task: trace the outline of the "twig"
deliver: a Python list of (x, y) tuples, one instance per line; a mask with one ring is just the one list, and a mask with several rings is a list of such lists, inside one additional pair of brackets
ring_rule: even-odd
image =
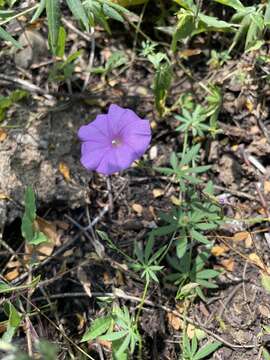
[(94, 36), (94, 34), (89, 35), (86, 33), (84, 33), (78, 29), (70, 22), (63, 17), (62, 17), (61, 21), (62, 21), (64, 25), (65, 25), (70, 29), (76, 33), (84, 39), (89, 42), (93, 41), (92, 40), (92, 36)]
[[(104, 247), (95, 236), (93, 236), (91, 237), (85, 228), (82, 226), (75, 220), (66, 214), (65, 213), (64, 217), (74, 224), (76, 227), (80, 229), (87, 238), (88, 239), (90, 240), (95, 250), (99, 257), (104, 258), (105, 254), (105, 249)], [(91, 227), (90, 230), (92, 227), (91, 225)]]
[(111, 180), (110, 176), (106, 176), (106, 181), (108, 193), (109, 205), (109, 212), (111, 216), (113, 212), (113, 196), (112, 191)]
[(226, 188), (221, 186), (215, 185), (214, 184), (214, 189), (221, 191), (225, 191), (231, 193), (231, 194), (239, 197), (248, 199), (254, 201), (258, 202), (258, 199), (255, 197), (249, 194), (245, 193), (244, 192), (231, 189)]
[[(258, 346), (255, 344), (249, 344), (245, 345), (235, 344), (231, 343), (220, 336), (214, 333), (203, 325), (186, 316), (179, 313), (175, 310), (163, 305), (157, 304), (149, 300), (145, 300), (144, 304), (153, 307), (161, 309), (176, 316), (183, 320), (185, 320), (196, 327), (200, 328), (204, 331), (209, 335), (222, 343), (226, 346), (233, 349), (237, 348), (242, 349), (251, 349)], [(113, 293), (92, 292), (92, 297), (103, 297), (120, 298), (134, 302), (140, 303), (142, 300), (142, 298), (133, 296), (126, 293), (120, 289), (114, 289)], [(78, 292), (76, 293), (68, 293), (56, 294), (50, 296), (55, 299), (65, 297), (89, 297), (85, 292)], [(34, 299), (36, 301), (45, 299), (43, 297), (39, 297)]]
[(95, 54), (95, 42), (94, 31), (94, 27), (92, 27), (90, 28), (91, 40), (91, 48), (89, 57), (88, 66), (86, 70), (87, 71), (86, 75), (82, 89), (82, 91), (85, 91), (89, 82), (91, 76), (91, 72), (93, 65)]
[(47, 316), (34, 304), (30, 301), (22, 294), (21, 295), (25, 301), (29, 302), (32, 307), (42, 316), (56, 329), (60, 332), (63, 337), (67, 340), (79, 351), (83, 354), (89, 359), (94, 360), (89, 354), (88, 354), (79, 346), (68, 336), (66, 334), (62, 329), (58, 326)]

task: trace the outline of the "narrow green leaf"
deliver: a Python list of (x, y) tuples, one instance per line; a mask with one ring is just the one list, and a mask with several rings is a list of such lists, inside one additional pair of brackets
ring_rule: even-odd
[(86, 30), (89, 32), (89, 23), (88, 18), (85, 11), (81, 1), (79, 0), (66, 0), (68, 6), (70, 10), (76, 19), (82, 22)]
[(88, 330), (86, 331), (81, 340), (81, 342), (94, 340), (95, 339), (103, 334), (108, 330), (110, 326), (112, 321), (112, 317), (110, 316), (106, 316), (104, 317), (95, 319)]
[(46, 4), (46, 10), (48, 23), (49, 37), (49, 43), (51, 50), (54, 55), (56, 55), (57, 46), (60, 23), (60, 7), (59, 0), (45, 0)]
[(0, 28), (0, 39), (1, 37), (4, 41), (11, 42), (13, 46), (15, 46), (17, 48), (22, 49), (22, 45), (16, 40), (6, 31), (1, 27)]
[(200, 349), (199, 350), (195, 355), (193, 359), (194, 360), (198, 360), (203, 359), (218, 349), (222, 344), (219, 342), (212, 342), (214, 343), (207, 344)]
[(57, 41), (56, 56), (63, 58), (63, 57), (65, 53), (66, 36), (66, 32), (64, 28), (65, 27), (60, 26), (59, 31), (58, 39)]
[(105, 3), (103, 6), (103, 8), (104, 14), (110, 18), (111, 18), (120, 22), (124, 22), (124, 20), (120, 13), (112, 7), (108, 5)]
[(38, 7), (33, 16), (31, 20), (30, 19), (30, 23), (32, 23), (36, 21), (40, 16), (45, 9), (46, 5), (46, 0), (41, 0), (39, 3)]

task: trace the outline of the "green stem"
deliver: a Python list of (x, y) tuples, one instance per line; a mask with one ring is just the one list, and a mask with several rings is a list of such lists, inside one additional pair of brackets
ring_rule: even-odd
[[(138, 324), (140, 315), (145, 301), (149, 285), (149, 281), (150, 280), (146, 281), (142, 298), (140, 303), (138, 309), (136, 316), (135, 322), (138, 333), (139, 333), (138, 328)], [(138, 359), (142, 359), (142, 340), (140, 335), (140, 333), (138, 337), (139, 339), (139, 348)]]

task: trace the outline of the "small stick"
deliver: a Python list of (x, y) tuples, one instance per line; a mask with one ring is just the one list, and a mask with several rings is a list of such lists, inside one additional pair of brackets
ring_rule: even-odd
[(113, 212), (113, 206), (114, 208), (113, 201), (112, 188), (111, 184), (111, 180), (110, 176), (107, 176), (106, 179), (107, 188), (108, 192), (109, 208), (109, 212), (111, 216)]
[(84, 82), (82, 89), (82, 91), (85, 91), (89, 82), (91, 76), (91, 72), (93, 65), (95, 54), (95, 45), (94, 28), (92, 27), (90, 28), (91, 40), (91, 48), (89, 58), (88, 66), (86, 70), (87, 70), (86, 76)]

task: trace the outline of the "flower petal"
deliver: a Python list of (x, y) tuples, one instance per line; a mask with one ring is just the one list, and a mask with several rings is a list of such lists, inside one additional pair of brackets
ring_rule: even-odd
[(86, 169), (91, 170), (96, 170), (102, 160), (107, 153), (109, 149), (109, 148), (103, 145), (102, 144), (89, 142), (88, 141), (83, 143), (82, 142), (81, 153), (81, 158), (80, 160), (82, 164)]
[(114, 104), (112, 104), (109, 109), (109, 123), (110, 131), (113, 137), (115, 137), (128, 125), (130, 125), (136, 122), (141, 120), (132, 110), (128, 109), (122, 108)]
[(87, 125), (81, 126), (78, 132), (78, 137), (79, 137), (81, 141), (105, 142), (106, 142), (107, 144), (110, 138), (108, 134), (107, 121), (108, 123), (107, 115), (98, 115), (95, 120), (90, 123)]
[(122, 135), (124, 139), (126, 136), (133, 135), (146, 135), (151, 136), (151, 129), (150, 124), (148, 120), (143, 120), (139, 119), (138, 121), (127, 124), (121, 131), (121, 135)]
[(121, 171), (129, 167), (132, 163), (132, 162), (138, 158), (137, 153), (129, 146), (124, 144), (120, 146), (112, 149), (111, 150), (107, 156), (103, 158), (99, 165), (97, 169), (97, 171), (104, 174), (109, 175), (113, 173)]

